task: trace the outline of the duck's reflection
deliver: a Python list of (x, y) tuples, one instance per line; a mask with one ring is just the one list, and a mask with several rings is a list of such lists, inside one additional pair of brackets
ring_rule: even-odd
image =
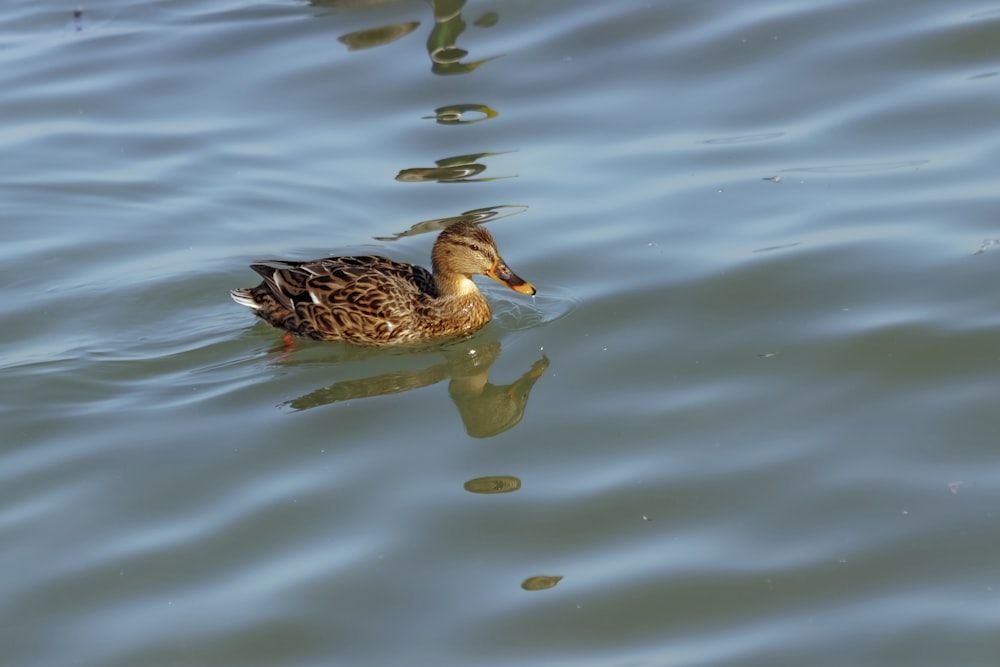
[(449, 379), (449, 394), (456, 405), (468, 435), (479, 438), (491, 437), (514, 427), (523, 417), (531, 389), (550, 364), (544, 355), (514, 382), (506, 385), (496, 385), (489, 381), (489, 369), (499, 356), (501, 347), (498, 340), (480, 338), (450, 345), (443, 350), (444, 360), (429, 367), (416, 370), (408, 369), (385, 373), (369, 377), (343, 381), (316, 390), (285, 404), (296, 410), (303, 410), (336, 402), (397, 393), (430, 385)]

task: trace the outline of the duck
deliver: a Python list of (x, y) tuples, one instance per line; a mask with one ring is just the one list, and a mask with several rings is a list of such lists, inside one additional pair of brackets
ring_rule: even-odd
[(324, 341), (339, 341), (368, 346), (403, 344), (471, 334), (486, 325), (493, 317), (490, 305), (471, 277), (484, 274), (520, 294), (536, 295), (535, 287), (512, 272), (500, 254), (493, 237), (484, 227), (469, 221), (458, 221), (442, 230), (432, 248), (431, 271), (417, 265), (399, 262), (380, 256), (335, 256), (309, 261), (265, 260), (249, 267), (264, 279), (255, 287), (234, 289), (230, 292), (234, 301), (253, 310), (254, 314), (276, 328), (286, 330), (285, 342), (290, 345), (294, 340), (289, 334)]

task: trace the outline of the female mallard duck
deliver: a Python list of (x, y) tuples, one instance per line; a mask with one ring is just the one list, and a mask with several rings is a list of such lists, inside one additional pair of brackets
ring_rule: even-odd
[(422, 267), (393, 261), (379, 256), (342, 256), (302, 262), (273, 260), (250, 267), (264, 278), (257, 287), (232, 290), (231, 295), (237, 303), (252, 308), (257, 315), (272, 325), (292, 333), (320, 340), (341, 340), (370, 346), (410, 342), (470, 333), (484, 326), (491, 318), (490, 306), (470, 277), (477, 274), (487, 275), (517, 292), (534, 295), (535, 288), (512, 272), (499, 254), (491, 234), (484, 227), (464, 221), (450, 225), (440, 233), (432, 249), (432, 274)]

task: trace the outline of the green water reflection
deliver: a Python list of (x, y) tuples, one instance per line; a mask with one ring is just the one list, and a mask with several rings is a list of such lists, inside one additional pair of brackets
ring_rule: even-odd
[(434, 116), (425, 116), (424, 119), (434, 119), (438, 123), (444, 125), (459, 125), (476, 123), (494, 118), (498, 115), (497, 111), (485, 105), (479, 104), (454, 104), (436, 108)]
[(396, 180), (403, 182), (424, 182), (435, 181), (441, 183), (468, 182), (482, 182), (510, 178), (514, 176), (506, 176), (471, 178), (480, 174), (486, 170), (487, 166), (478, 162), (484, 158), (509, 153), (510, 151), (504, 152), (487, 152), (443, 158), (435, 161), (436, 167), (418, 167), (403, 169), (396, 175)]
[(361, 50), (389, 44), (409, 34), (419, 26), (419, 22), (413, 21), (372, 28), (345, 34), (337, 38), (352, 51)]
[(416, 223), (406, 230), (391, 236), (381, 237), (375, 237), (376, 240), (385, 241), (392, 241), (405, 237), (428, 233), (435, 233), (454, 223), (465, 221), (481, 224), (491, 220), (496, 220), (522, 213), (528, 208), (524, 205), (504, 204), (468, 210), (458, 215), (431, 219)]
[[(438, 75), (468, 74), (483, 64), (501, 56), (495, 55), (473, 60), (467, 59), (470, 52), (456, 44), (468, 26), (462, 15), (466, 0), (431, 0), (430, 4), (433, 12), (434, 24), (426, 42), (426, 49), (431, 62), (431, 71)], [(411, 33), (420, 25), (420, 21), (408, 21), (355, 31), (341, 35), (338, 40), (352, 51), (363, 50), (392, 43)], [(386, 0), (311, 0), (312, 5), (340, 11), (372, 8), (391, 3)], [(499, 14), (494, 11), (487, 11), (472, 21), (477, 28), (491, 28), (499, 22)]]

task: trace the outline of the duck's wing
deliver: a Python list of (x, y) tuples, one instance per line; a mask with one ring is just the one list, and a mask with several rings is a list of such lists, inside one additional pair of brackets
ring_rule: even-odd
[(400, 291), (437, 297), (437, 290), (431, 273), (422, 267), (394, 261), (380, 256), (346, 256), (307, 261), (265, 260), (250, 267), (263, 278), (270, 292), (287, 308), (294, 311), (296, 303), (307, 302), (330, 305), (357, 299), (359, 291), (377, 291), (381, 289), (396, 293)]
[[(421, 267), (397, 262), (376, 256), (348, 256), (303, 262), (272, 260), (251, 266), (264, 280), (257, 290), (265, 292), (280, 304), (280, 308), (266, 308), (257, 311), (261, 316), (291, 331), (319, 339), (339, 339), (368, 344), (389, 342), (410, 329), (412, 319), (428, 298), (438, 295), (432, 275)], [(257, 300), (266, 303), (266, 297)]]

